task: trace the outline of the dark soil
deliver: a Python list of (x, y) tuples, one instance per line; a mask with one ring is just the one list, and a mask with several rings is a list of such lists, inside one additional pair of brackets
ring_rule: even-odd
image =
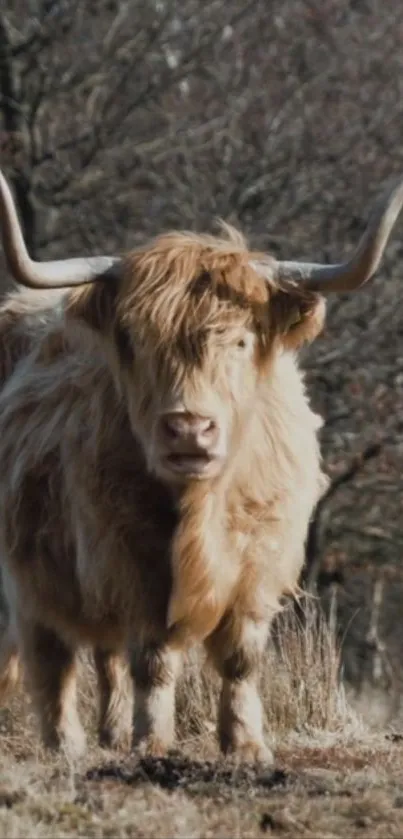
[(166, 790), (184, 789), (188, 794), (199, 795), (209, 795), (213, 787), (215, 793), (236, 789), (249, 792), (253, 788), (255, 794), (266, 794), (268, 790), (286, 788), (295, 781), (293, 776), (282, 769), (269, 770), (257, 769), (251, 766), (241, 766), (237, 767), (211, 761), (197, 761), (174, 755), (170, 757), (157, 759), (149, 758), (141, 759), (132, 764), (120, 764), (112, 763), (88, 770), (86, 779), (92, 781), (112, 780), (131, 786), (136, 786), (146, 783), (157, 785)]

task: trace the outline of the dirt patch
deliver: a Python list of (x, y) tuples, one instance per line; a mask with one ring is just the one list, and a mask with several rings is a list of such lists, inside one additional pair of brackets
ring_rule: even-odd
[(352, 771), (370, 766), (369, 757), (350, 754), (342, 754), (337, 750), (306, 749), (302, 753), (284, 755), (286, 765), (273, 769), (245, 765), (239, 766), (212, 760), (197, 761), (178, 755), (160, 759), (147, 758), (123, 763), (110, 763), (89, 769), (82, 780), (110, 786), (123, 785), (135, 788), (147, 784), (170, 792), (181, 791), (190, 796), (209, 796), (227, 798), (236, 793), (237, 798), (267, 798), (268, 794), (285, 795), (293, 793), (312, 798), (324, 796), (351, 797), (353, 793), (348, 782), (342, 783), (341, 767), (350, 779)]
[(97, 768), (92, 768), (86, 772), (85, 780), (98, 781), (111, 780), (131, 786), (137, 786), (148, 782), (169, 791), (182, 790), (189, 794), (196, 794), (208, 795), (213, 788), (216, 794), (226, 789), (250, 792), (252, 787), (256, 794), (267, 794), (268, 790), (288, 788), (295, 780), (291, 773), (287, 773), (283, 769), (267, 770), (246, 766), (235, 767), (212, 761), (197, 761), (177, 756), (158, 759), (148, 758), (141, 759), (133, 765), (111, 763)]

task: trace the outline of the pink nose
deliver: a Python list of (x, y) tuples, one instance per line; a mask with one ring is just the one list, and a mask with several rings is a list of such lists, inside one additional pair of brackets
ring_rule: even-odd
[(165, 443), (169, 445), (173, 445), (186, 442), (205, 448), (209, 448), (216, 442), (218, 434), (218, 430), (216, 422), (211, 417), (204, 417), (187, 412), (173, 412), (162, 415), (160, 422), (160, 431)]

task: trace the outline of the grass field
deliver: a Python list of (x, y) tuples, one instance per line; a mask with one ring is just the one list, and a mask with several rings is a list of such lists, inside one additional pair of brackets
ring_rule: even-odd
[(196, 653), (188, 660), (178, 692), (178, 749), (164, 760), (138, 759), (134, 756), (102, 751), (95, 743), (96, 696), (90, 659), (84, 656), (80, 682), (80, 704), (90, 743), (86, 757), (76, 765), (45, 753), (40, 746), (29, 702), (22, 689), (0, 712), (1, 755), (0, 762), (0, 836), (9, 839), (20, 837), (194, 837), (319, 837), (403, 837), (403, 738), (396, 733), (370, 732), (350, 708), (338, 677), (338, 656), (331, 630), (312, 605), (308, 605), (304, 626), (286, 614), (279, 622), (276, 643), (270, 647), (262, 681), (268, 735), (276, 752), (274, 768), (237, 766), (219, 757), (214, 738), (214, 719), (217, 682)]

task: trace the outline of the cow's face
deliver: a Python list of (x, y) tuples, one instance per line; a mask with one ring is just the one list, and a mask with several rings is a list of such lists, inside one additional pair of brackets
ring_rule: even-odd
[(140, 436), (150, 468), (165, 480), (179, 482), (190, 479), (212, 478), (220, 473), (253, 411), (253, 402), (258, 380), (258, 338), (250, 318), (229, 304), (218, 306), (213, 290), (209, 288), (194, 310), (191, 292), (187, 301), (189, 306), (181, 319), (179, 314), (175, 315), (168, 331), (160, 333), (157, 324), (152, 324), (152, 313), (141, 339), (134, 321), (130, 334), (137, 337), (134, 354), (136, 358), (132, 371), (125, 375), (126, 391), (133, 428)]
[(160, 238), (152, 247), (128, 259), (125, 277), (114, 290), (106, 282), (73, 296), (72, 310), (98, 328), (113, 345), (113, 366), (118, 384), (126, 400), (133, 431), (142, 444), (149, 470), (167, 483), (182, 484), (190, 481), (217, 478), (235, 454), (258, 405), (258, 392), (262, 378), (270, 376), (270, 365), (276, 352), (294, 348), (304, 340), (315, 337), (322, 324), (323, 307), (317, 295), (280, 290), (254, 271), (250, 253), (239, 243), (176, 234)]

